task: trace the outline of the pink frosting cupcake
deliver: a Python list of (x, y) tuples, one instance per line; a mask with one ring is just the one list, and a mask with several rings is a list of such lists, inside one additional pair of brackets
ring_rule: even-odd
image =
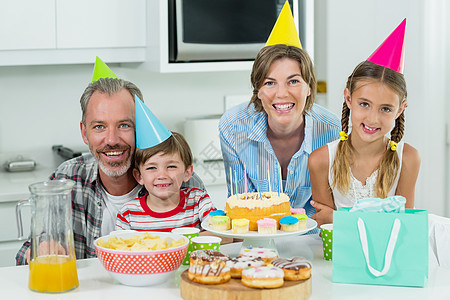
[(275, 219), (269, 218), (264, 218), (257, 221), (258, 229), (258, 233), (263, 234), (275, 234), (277, 231), (277, 222)]
[(291, 208), (291, 214), (306, 214), (306, 212), (304, 208), (296, 208), (298, 209)]

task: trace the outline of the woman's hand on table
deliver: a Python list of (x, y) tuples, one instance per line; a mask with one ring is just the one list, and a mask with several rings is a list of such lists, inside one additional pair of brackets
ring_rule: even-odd
[(332, 223), (333, 221), (333, 211), (335, 210), (326, 205), (324, 205), (314, 201), (311, 201), (311, 205), (316, 209), (316, 214), (312, 215), (312, 217), (318, 224), (319, 229), (321, 225), (324, 224)]

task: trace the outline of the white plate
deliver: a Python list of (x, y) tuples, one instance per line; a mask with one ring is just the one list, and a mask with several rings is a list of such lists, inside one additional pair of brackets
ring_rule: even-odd
[(206, 218), (201, 224), (202, 228), (208, 231), (220, 236), (227, 237), (242, 239), (271, 239), (285, 237), (289, 236), (302, 235), (312, 230), (317, 227), (317, 222), (311, 218), (307, 218), (306, 229), (302, 229), (298, 231), (292, 232), (286, 232), (278, 230), (276, 234), (261, 234), (256, 231), (250, 231), (245, 234), (234, 234), (231, 230), (223, 231), (218, 231), (211, 228), (209, 224), (209, 218)]

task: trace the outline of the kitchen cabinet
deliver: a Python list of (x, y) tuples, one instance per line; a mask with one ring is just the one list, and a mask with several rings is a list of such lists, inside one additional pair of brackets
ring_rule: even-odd
[(17, 201), (10, 201), (6, 202), (0, 202), (0, 267), (15, 265), (15, 255), (30, 233), (30, 224), (31, 218), (30, 207), (22, 207), (22, 215), (23, 235), (26, 237), (22, 239), (18, 239), (18, 230), (16, 224), (15, 209)]
[(54, 7), (55, 0), (42, 0), (38, 1), (26, 0), (19, 0), (11, 1), (4, 0), (0, 1), (2, 8), (0, 11), (0, 51), (9, 50), (44, 49), (48, 49), (55, 48), (56, 44), (55, 37), (55, 16)]
[(87, 63), (93, 63), (97, 55), (107, 62), (140, 62), (145, 61), (146, 38), (146, 0), (132, 0), (128, 1), (114, 0), (98, 0), (94, 1), (84, 0), (42, 0), (38, 1), (26, 0), (17, 0), (13, 1), (1, 0), (0, 23), (0, 66)]

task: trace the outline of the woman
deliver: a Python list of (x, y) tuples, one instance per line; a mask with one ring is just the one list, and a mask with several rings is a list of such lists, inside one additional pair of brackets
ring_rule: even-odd
[[(279, 44), (264, 47), (258, 54), (253, 65), (251, 76), (253, 95), (249, 104), (243, 104), (230, 109), (222, 116), (219, 126), (221, 144), (227, 178), (228, 195), (245, 192), (245, 176), (247, 176), (247, 192), (269, 191), (269, 180), (271, 190), (277, 191), (279, 183), (277, 172), (278, 162), (281, 167), (283, 192), (289, 195), (292, 208), (305, 208), (309, 217), (315, 212), (310, 204), (311, 196), (311, 188), (307, 163), (309, 154), (314, 150), (338, 138), (340, 129), (340, 123), (338, 117), (320, 106), (313, 104), (318, 88), (312, 63), (307, 53), (298, 47)], [(247, 168), (244, 175), (244, 164)], [(267, 179), (270, 172), (270, 180)]]

